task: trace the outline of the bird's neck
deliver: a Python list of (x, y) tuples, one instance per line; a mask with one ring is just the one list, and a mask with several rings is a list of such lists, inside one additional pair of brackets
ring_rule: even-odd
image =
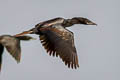
[(62, 26), (67, 27), (73, 26), (75, 24), (84, 24), (82, 22), (84, 21), (81, 19), (73, 18), (71, 19), (65, 19), (62, 25)]

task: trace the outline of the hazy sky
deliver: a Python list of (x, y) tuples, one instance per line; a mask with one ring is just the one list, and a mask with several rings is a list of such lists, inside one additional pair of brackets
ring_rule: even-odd
[(76, 70), (68, 69), (64, 64), (59, 58), (50, 57), (46, 52), (42, 46), (37, 35), (31, 35), (34, 37), (38, 39), (38, 40), (31, 41), (27, 42), (23, 42), (21, 43), (22, 49), (22, 54), (21, 63), (17, 64), (14, 59), (10, 56), (6, 50), (4, 52), (3, 59), (2, 72), (0, 75), (0, 80), (120, 80), (120, 35), (119, 37), (120, 31), (120, 5), (120, 1), (118, 0), (0, 0), (0, 34), (9, 34), (13, 35), (15, 34), (31, 28), (36, 24), (40, 22), (41, 21), (43, 21), (57, 17), (62, 17), (67, 18), (78, 17), (80, 16), (85, 17), (97, 23), (99, 25), (97, 26), (96, 26), (74, 25), (74, 26), (68, 29), (74, 32), (75, 42), (76, 47), (79, 59), (80, 68)]

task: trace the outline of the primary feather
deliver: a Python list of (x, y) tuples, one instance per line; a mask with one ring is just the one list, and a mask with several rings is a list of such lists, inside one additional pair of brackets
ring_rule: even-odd
[(68, 67), (75, 68), (79, 67), (77, 54), (76, 49), (74, 43), (74, 38), (73, 33), (64, 28), (60, 25), (54, 25), (54, 27), (50, 27), (44, 28), (42, 29), (41, 27), (40, 31), (42, 35), (40, 35), (40, 39), (42, 44), (49, 54), (55, 56), (55, 55), (57, 56), (59, 55), (60, 57), (67, 66), (68, 64)]

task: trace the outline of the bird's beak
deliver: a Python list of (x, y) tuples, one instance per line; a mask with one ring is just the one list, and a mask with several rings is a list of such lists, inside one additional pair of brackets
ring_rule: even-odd
[(97, 27), (97, 24), (93, 22), (89, 22), (91, 23), (87, 23), (87, 25), (96, 25)]
[(98, 24), (94, 23), (91, 25), (95, 25), (98, 26), (96, 25)]

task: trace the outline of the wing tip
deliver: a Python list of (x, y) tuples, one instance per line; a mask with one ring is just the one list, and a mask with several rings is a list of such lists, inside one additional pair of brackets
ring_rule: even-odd
[(20, 53), (17, 57), (13, 57), (17, 63), (20, 63), (21, 58), (21, 54)]
[(68, 68), (73, 69), (78, 69), (80, 67), (79, 64), (69, 64), (65, 66), (68, 66)]
[(0, 64), (0, 72), (1, 74), (1, 70), (2, 64)]
[(16, 60), (17, 62), (18, 65), (20, 62), (20, 60)]

